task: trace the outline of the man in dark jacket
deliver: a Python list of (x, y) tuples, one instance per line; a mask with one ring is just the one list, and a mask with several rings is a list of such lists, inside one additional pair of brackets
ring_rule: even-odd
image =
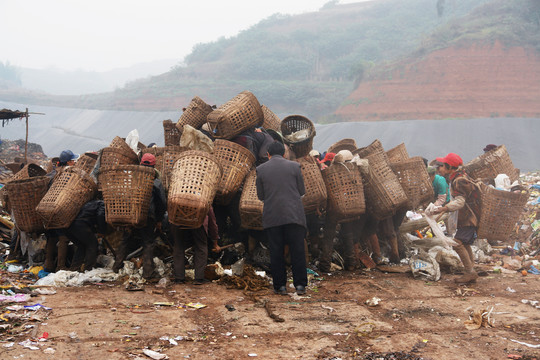
[[(154, 269), (153, 258), (155, 243), (155, 230), (160, 228), (167, 208), (165, 192), (157, 171), (154, 181), (147, 218), (146, 225), (139, 228), (134, 228), (130, 231), (126, 231), (120, 246), (118, 250), (115, 262), (113, 266), (113, 271), (118, 271), (122, 266), (127, 254), (127, 246), (132, 237), (142, 242), (143, 248), (143, 278), (148, 279), (154, 277)], [(145, 153), (142, 158), (140, 164), (144, 166), (154, 167), (156, 162), (155, 156), (149, 153)]]
[(306, 219), (301, 198), (305, 193), (305, 189), (300, 164), (283, 158), (285, 150), (283, 144), (274, 141), (268, 148), (269, 161), (257, 167), (257, 175), (256, 184), (258, 198), (264, 202), (262, 222), (268, 237), (270, 248), (271, 271), (273, 279), (274, 291), (282, 295), (286, 295), (286, 273), (284, 253), (284, 246), (288, 243), (290, 251), (294, 285), (298, 295), (305, 294), (305, 288), (307, 284), (307, 277), (304, 242), (306, 231)]

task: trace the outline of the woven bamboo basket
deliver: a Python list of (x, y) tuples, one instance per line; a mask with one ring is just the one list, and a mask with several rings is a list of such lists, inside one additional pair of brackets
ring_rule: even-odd
[(47, 164), (46, 171), (46, 173), (49, 173), (53, 171), (56, 166), (56, 165), (59, 161), (59, 157), (52, 157)]
[(302, 199), (305, 214), (315, 213), (321, 209), (326, 208), (327, 198), (327, 190), (317, 160), (310, 156), (307, 156), (296, 160), (300, 165), (305, 187), (305, 194)]
[(153, 154), (155, 156), (156, 160), (155, 168), (158, 170), (161, 175), (161, 179), (165, 189), (168, 190), (170, 183), (172, 170), (175, 162), (180, 154), (185, 151), (190, 149), (176, 145), (175, 146), (157, 147), (147, 148), (142, 150), (142, 154), (149, 153)]
[[(281, 123), (281, 132), (284, 138), (285, 143), (289, 146), (296, 156), (297, 159), (308, 155), (313, 148), (313, 139), (316, 134), (315, 125), (307, 118), (300, 115), (290, 115), (283, 119)], [(294, 133), (296, 133), (303, 130), (306, 130), (306, 137), (300, 140), (292, 140), (290, 136)]]
[(367, 208), (369, 213), (377, 219), (382, 220), (392, 216), (399, 209), (407, 204), (408, 198), (399, 181), (387, 162), (387, 158), (385, 152), (375, 152), (365, 157), (369, 162), (369, 172), (364, 175), (364, 180), (366, 203)]
[(139, 160), (137, 154), (128, 146), (126, 147), (106, 147), (102, 149), (101, 154), (100, 163), (100, 167), (104, 167), (120, 165), (134, 165), (138, 164)]
[(22, 231), (31, 233), (36, 232), (40, 232), (44, 229), (42, 220), (36, 210), (36, 208), (46, 193), (48, 188), (49, 178), (44, 176), (38, 176), (29, 178), (10, 181), (5, 187), (10, 203), (13, 215), (18, 228)]
[(408, 204), (410, 209), (417, 209), (417, 207), (426, 203), (434, 200), (434, 192), (431, 180), (421, 157), (413, 157), (413, 158), (390, 164), (391, 168), (398, 179), (401, 186), (406, 194), (409, 201)]
[(364, 190), (361, 173), (356, 165), (350, 162), (336, 163), (327, 168), (322, 171), (322, 175), (327, 189), (328, 199), (328, 211), (344, 219), (355, 217), (365, 213), (366, 209)]
[(180, 141), (181, 134), (179, 130), (173, 122), (169, 119), (163, 121), (164, 135), (164, 142), (165, 146), (170, 146), (179, 145)]
[(376, 153), (383, 153), (385, 159), (388, 164), (389, 162), (388, 157), (386, 154), (381, 142), (377, 139), (376, 139), (369, 145), (365, 147), (361, 148), (359, 148), (353, 151), (353, 155), (357, 154), (362, 158), (366, 158), (368, 155)]
[(386, 152), (388, 159), (391, 164), (393, 163), (397, 163), (409, 159), (409, 155), (407, 151), (406, 147), (404, 143), (402, 143), (387, 151)]
[(17, 180), (26, 179), (34, 177), (43, 176), (47, 174), (47, 171), (38, 165), (32, 163), (28, 163), (30, 164), (25, 165), (21, 170), (14, 174), (10, 181)]
[(339, 151), (344, 150), (348, 150), (352, 152), (356, 150), (358, 148), (354, 139), (347, 138), (339, 141), (333, 144), (328, 148), (327, 152), (329, 152), (337, 154)]
[(281, 121), (278, 116), (274, 113), (267, 107), (264, 105), (261, 106), (263, 112), (264, 120), (262, 126), (263, 128), (267, 130), (269, 129), (277, 131), (281, 131)]
[(169, 220), (172, 224), (186, 228), (198, 228), (202, 225), (216, 194), (217, 188), (222, 175), (222, 170), (221, 166), (215, 157), (211, 154), (201, 151), (193, 150), (189, 150), (180, 154), (175, 163), (172, 172), (171, 182), (168, 195), (168, 208)]
[(74, 167), (82, 169), (84, 171), (89, 174), (91, 173), (95, 166), (98, 158), (98, 154), (88, 152), (81, 155), (75, 164)]
[(69, 227), (77, 215), (83, 205), (94, 197), (97, 191), (97, 186), (93, 179), (82, 168), (72, 167), (68, 167), (59, 175), (40, 202), (36, 209), (37, 213), (42, 217), (45, 229), (60, 229)]
[(116, 226), (134, 226), (139, 227), (145, 225), (147, 218), (155, 175), (155, 169), (151, 167), (136, 165), (114, 165), (116, 166), (101, 167), (98, 175), (99, 181), (102, 187), (103, 198), (105, 205), (105, 214), (107, 223)]
[(483, 191), (481, 198), (481, 213), (477, 233), (478, 238), (486, 239), (492, 241), (507, 241), (512, 233), (515, 229), (517, 224), (529, 198), (529, 192), (524, 190), (514, 192), (500, 190), (482, 184)]
[(252, 169), (246, 178), (240, 199), (239, 205), (239, 209), (241, 221), (241, 226), (246, 229), (259, 230), (263, 230), (262, 219), (263, 209), (264, 203), (257, 197), (256, 180), (256, 169)]
[[(199, 97), (195, 96), (190, 103), (187, 108), (185, 108), (181, 116), (177, 122), (176, 126), (181, 136), (184, 125), (189, 125), (195, 128), (195, 129), (199, 129), (203, 124), (207, 122), (207, 117), (213, 110), (212, 106), (211, 106), (206, 103)], [(179, 145), (179, 140), (176, 144), (174, 145)]]
[(221, 139), (217, 139), (214, 144), (214, 155), (221, 165), (223, 170), (222, 176), (218, 186), (215, 200), (217, 204), (226, 205), (230, 203), (242, 184), (249, 171), (255, 162), (255, 158), (251, 151), (244, 147), (233, 142)]
[(244, 91), (233, 98), (213, 111), (207, 116), (207, 120), (215, 138), (228, 139), (230, 140), (244, 131), (260, 125), (264, 119), (262, 108), (256, 97), (250, 91)]
[(502, 145), (474, 159), (465, 165), (465, 170), (470, 177), (474, 179), (481, 179), (485, 178), (494, 179), (499, 174), (505, 174), (510, 177), (511, 182), (518, 180), (519, 176), (507, 151), (505, 145)]

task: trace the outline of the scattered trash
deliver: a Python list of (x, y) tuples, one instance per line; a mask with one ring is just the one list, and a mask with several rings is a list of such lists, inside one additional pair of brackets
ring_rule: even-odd
[(191, 308), (198, 309), (204, 308), (208, 306), (198, 302), (197, 303), (189, 302), (191, 303), (186, 304), (186, 306)]
[(507, 287), (505, 290), (509, 292), (514, 293), (517, 291), (511, 288), (512, 287)]
[(509, 339), (510, 341), (521, 344), (522, 345), (524, 345), (531, 348), (540, 348), (540, 344), (535, 345), (527, 343), (512, 339)]
[(321, 307), (324, 309), (329, 310), (330, 313), (334, 312), (335, 310), (334, 308), (327, 306), (326, 306), (322, 304)]
[(33, 291), (36, 293), (42, 295), (53, 295), (57, 293), (56, 290), (55, 290), (51, 288), (37, 288)]
[(164, 277), (159, 280), (158, 284), (156, 284), (156, 288), (167, 288), (170, 284), (170, 280), (168, 278)]
[(494, 322), (490, 316), (493, 310), (493, 306), (489, 311), (483, 309), (474, 311), (469, 317), (469, 320), (464, 322), (465, 327), (469, 330), (473, 330), (478, 329), (481, 327), (494, 327)]
[(143, 349), (143, 353), (147, 356), (153, 359), (157, 360), (168, 359), (168, 356), (165, 354), (160, 353), (149, 349)]
[(259, 356), (255, 353), (249, 353), (248, 356), (251, 357), (256, 357)]
[(383, 300), (377, 297), (374, 297), (365, 301), (365, 304), (371, 307), (377, 306)]
[(19, 293), (21, 294), (9, 295), (0, 295), (0, 303), (23, 302), (25, 302), (30, 300), (30, 295), (28, 294), (23, 294)]
[(529, 304), (533, 307), (537, 309), (540, 309), (539, 301), (533, 300), (522, 299), (521, 302), (524, 304)]
[(31, 350), (39, 350), (39, 344), (38, 342), (34, 342), (30, 340), (25, 340), (19, 343), (19, 345), (20, 345)]
[(116, 281), (120, 275), (115, 273), (111, 269), (97, 268), (83, 273), (75, 271), (68, 271), (62, 270), (55, 273), (51, 273), (45, 277), (39, 279), (36, 283), (36, 285), (45, 285), (61, 287), (77, 286), (81, 286), (86, 283), (97, 283), (107, 281)]
[(231, 304), (226, 304), (225, 306), (227, 310), (231, 312), (236, 310), (234, 306)]
[(40, 309), (48, 310), (52, 310), (52, 308), (46, 307), (38, 303), (38, 304), (26, 306), (24, 306), (24, 310), (25, 309), (33, 311), (36, 311)]
[(53, 354), (57, 351), (55, 349), (51, 348), (47, 348), (42, 351), (46, 354)]
[(540, 270), (535, 267), (534, 265), (530, 265), (528, 270), (526, 271), (529, 273), (536, 275), (540, 275)]
[(432, 281), (438, 281), (441, 275), (440, 272), (440, 268), (438, 262), (431, 256), (426, 252), (420, 249), (419, 248), (418, 254), (411, 256), (409, 265), (415, 278), (421, 278), (425, 280)]

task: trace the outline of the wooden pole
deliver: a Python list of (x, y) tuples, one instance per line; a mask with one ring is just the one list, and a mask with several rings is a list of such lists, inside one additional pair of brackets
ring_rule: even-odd
[(28, 108), (26, 108), (26, 114), (25, 112), (26, 122), (26, 131), (25, 148), (25, 165), (28, 164), (27, 156), (28, 142), (28, 119), (29, 117)]

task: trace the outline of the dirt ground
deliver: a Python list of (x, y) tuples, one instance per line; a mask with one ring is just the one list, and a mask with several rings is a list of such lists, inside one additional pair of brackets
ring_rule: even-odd
[[(473, 287), (458, 286), (452, 281), (455, 275), (444, 275), (438, 283), (415, 280), (410, 273), (389, 273), (376, 270), (321, 274), (322, 279), (312, 281), (305, 297), (298, 298), (289, 288), (290, 296), (280, 296), (265, 290), (255, 296), (214, 283), (197, 286), (190, 284), (173, 284), (164, 289), (146, 284), (143, 291), (127, 291), (120, 282), (88, 285), (76, 288), (57, 288), (55, 295), (39, 295), (29, 301), (51, 307), (51, 311), (39, 310), (35, 315), (42, 320), (18, 325), (35, 325), (22, 331), (16, 325), (8, 331), (0, 332), (0, 359), (110, 359), (149, 358), (142, 353), (145, 348), (158, 351), (172, 359), (245, 359), (254, 357), (264, 359), (523, 359), (540, 358), (540, 310), (521, 300), (540, 300), (540, 275), (492, 273), (486, 265), (487, 276), (481, 277)], [(476, 330), (467, 330), (464, 324), (473, 310), (492, 310), (490, 319), (494, 321), (494, 327), (482, 327)], [(49, 339), (38, 343), (39, 350), (31, 350), (23, 347), (20, 342), (41, 337), (46, 331)], [(374, 297), (382, 299), (378, 306), (368, 306), (365, 301)], [(207, 306), (198, 310), (184, 306), (189, 303), (200, 303)], [(270, 318), (267, 308), (284, 321), (278, 322)]]

